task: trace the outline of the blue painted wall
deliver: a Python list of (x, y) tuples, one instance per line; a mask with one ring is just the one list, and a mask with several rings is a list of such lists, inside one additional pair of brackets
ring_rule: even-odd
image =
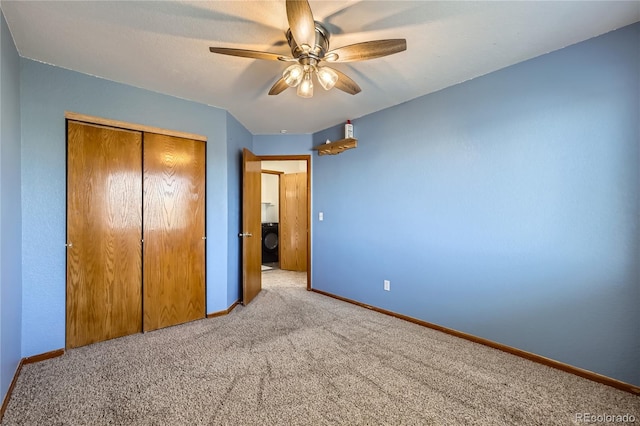
[(227, 112), (227, 130), (228, 134), (227, 155), (228, 179), (228, 209), (229, 225), (227, 231), (228, 273), (228, 290), (225, 309), (240, 299), (241, 289), (241, 245), (238, 235), (241, 231), (242, 224), (241, 215), (241, 201), (242, 183), (241, 179), (242, 169), (242, 154), (243, 148), (252, 149), (253, 135), (242, 126), (231, 114)]
[(228, 266), (227, 245), (216, 243), (228, 234), (227, 157), (227, 113), (223, 110), (147, 91), (24, 59), (21, 59), (22, 176), (23, 282), (22, 356), (29, 356), (64, 347), (65, 343), (65, 143), (65, 111), (72, 111), (90, 115), (204, 135), (208, 138), (207, 149), (207, 311), (213, 312), (227, 307)]
[(21, 219), (20, 140), (20, 94), (19, 90), (20, 74), (20, 60), (3, 14), (0, 13), (0, 67), (0, 232), (0, 402), (4, 399), (21, 357), (21, 325), (22, 303), (21, 252)]
[[(334, 156), (317, 157), (314, 162), (313, 287), (328, 292), (496, 341), (640, 386), (638, 358), (640, 351), (640, 132), (639, 128), (640, 24), (636, 24), (353, 121), (359, 148)], [(341, 127), (314, 134), (315, 143), (341, 135)], [(383, 292), (383, 279), (391, 280), (391, 292)], [(317, 212), (324, 211), (324, 222), (317, 222)]]
[(312, 134), (303, 134), (293, 135), (286, 134), (282, 135), (255, 135), (253, 138), (253, 146), (252, 153), (262, 156), (267, 155), (310, 155), (314, 152), (311, 151), (313, 138)]

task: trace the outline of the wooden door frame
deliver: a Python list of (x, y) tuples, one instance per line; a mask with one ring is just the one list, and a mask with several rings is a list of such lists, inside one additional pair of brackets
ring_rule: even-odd
[(307, 178), (307, 255), (307, 283), (306, 290), (311, 291), (312, 287), (311, 278), (312, 274), (311, 271), (312, 267), (311, 262), (311, 221), (312, 217), (311, 206), (311, 155), (263, 155), (257, 157), (262, 161), (305, 161), (307, 166), (306, 168)]

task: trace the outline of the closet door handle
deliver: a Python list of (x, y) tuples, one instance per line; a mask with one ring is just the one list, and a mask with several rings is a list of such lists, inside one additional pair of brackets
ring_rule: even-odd
[(252, 237), (252, 233), (239, 233), (239, 237)]

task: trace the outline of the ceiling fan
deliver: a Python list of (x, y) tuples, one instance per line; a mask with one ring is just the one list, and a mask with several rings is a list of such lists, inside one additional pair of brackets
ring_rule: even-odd
[(240, 49), (217, 47), (210, 47), (210, 52), (221, 54), (258, 59), (291, 62), (295, 63), (285, 69), (281, 78), (270, 88), (269, 95), (277, 95), (289, 87), (297, 87), (297, 94), (302, 97), (309, 98), (313, 96), (313, 75), (325, 90), (329, 90), (334, 87), (347, 93), (354, 95), (360, 92), (361, 88), (349, 77), (336, 69), (321, 64), (321, 62), (352, 62), (377, 58), (397, 53), (406, 50), (406, 39), (388, 39), (363, 42), (329, 50), (329, 42), (330, 32), (319, 22), (315, 21), (309, 4), (307, 0), (286, 0), (286, 9), (288, 22), (290, 27), (285, 34), (291, 50), (291, 56), (267, 52)]

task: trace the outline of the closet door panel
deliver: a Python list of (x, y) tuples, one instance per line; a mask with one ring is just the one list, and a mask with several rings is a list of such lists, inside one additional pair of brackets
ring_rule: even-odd
[(307, 173), (296, 173), (294, 174), (284, 174), (280, 176), (280, 239), (280, 268), (284, 270), (307, 271), (307, 236), (308, 222), (307, 199)]
[(140, 132), (130, 131), (70, 121), (68, 125), (67, 216), (67, 248), (66, 347), (71, 348), (139, 332), (142, 328), (141, 290), (142, 180), (141, 171), (142, 137)]
[(144, 236), (143, 255), (143, 294), (144, 306), (143, 329), (147, 331), (182, 323), (205, 317), (205, 215), (205, 142), (148, 133), (144, 134), (144, 167), (143, 232)]

